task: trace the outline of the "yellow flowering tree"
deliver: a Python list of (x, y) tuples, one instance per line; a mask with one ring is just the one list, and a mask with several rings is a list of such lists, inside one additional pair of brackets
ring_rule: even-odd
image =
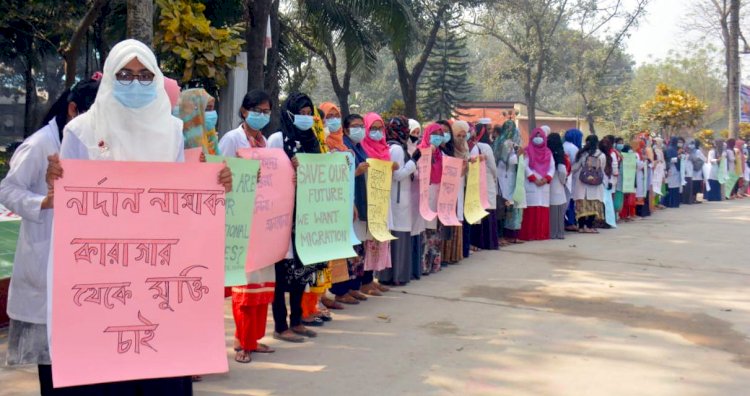
[(739, 124), (739, 132), (738, 137), (744, 141), (746, 142), (750, 142), (750, 123), (744, 123), (744, 122)]
[(700, 142), (702, 147), (706, 148), (711, 146), (711, 145), (715, 139), (715, 134), (713, 130), (709, 129), (704, 129), (699, 131), (694, 134), (694, 138)]
[(204, 15), (205, 5), (193, 0), (155, 0), (160, 10), (158, 27), (155, 42), (160, 54), (164, 69), (177, 73), (182, 73), (181, 82), (199, 81), (205, 87), (217, 88), (226, 85), (227, 81), (226, 77), (231, 67), (235, 66), (235, 57), (242, 49), (245, 42), (240, 36), (240, 27), (227, 27), (219, 28), (211, 26), (211, 22)]
[(672, 88), (662, 83), (657, 85), (656, 89), (655, 96), (641, 105), (641, 115), (648, 122), (660, 128), (663, 133), (670, 135), (682, 128), (687, 127), (691, 128), (697, 126), (701, 120), (708, 106), (691, 94), (679, 89)]

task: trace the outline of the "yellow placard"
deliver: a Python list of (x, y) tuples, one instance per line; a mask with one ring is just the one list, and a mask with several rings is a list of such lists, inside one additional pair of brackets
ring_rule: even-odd
[(469, 170), (467, 178), (466, 197), (465, 202), (464, 215), (467, 221), (471, 224), (476, 224), (489, 213), (485, 211), (482, 206), (480, 196), (480, 166), (484, 166), (478, 158), (477, 160), (469, 163)]
[(368, 206), (367, 221), (369, 231), (377, 241), (383, 242), (396, 239), (389, 231), (388, 220), (393, 169), (393, 162), (374, 159), (367, 159), (369, 166), (367, 173), (367, 202)]

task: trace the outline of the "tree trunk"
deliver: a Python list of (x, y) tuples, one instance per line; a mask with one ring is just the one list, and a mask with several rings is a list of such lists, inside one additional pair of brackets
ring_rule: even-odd
[[(82, 42), (86, 37), (89, 27), (95, 22), (104, 6), (108, 2), (105, 0), (96, 0), (83, 18), (79, 23), (74, 33), (65, 48), (62, 49), (61, 53), (64, 59), (65, 67), (65, 87), (70, 88), (74, 84), (77, 71), (77, 63), (80, 51), (80, 47)], [(128, 27), (130, 32), (130, 7), (128, 7)], [(130, 6), (130, 0), (127, 5)]]
[(24, 61), (25, 65), (24, 77), (25, 83), (25, 95), (24, 118), (24, 138), (30, 136), (35, 130), (36, 122), (35, 111), (37, 102), (36, 83), (33, 73), (32, 67), (32, 63), (27, 54)]
[(406, 56), (405, 54), (408, 49), (403, 48), (401, 49), (391, 48), (393, 54), (397, 64), (398, 78), (405, 107), (405, 116), (409, 118), (417, 119), (417, 84), (432, 51), (437, 39), (437, 35), (440, 29), (441, 22), (448, 9), (448, 2), (444, 2), (437, 11), (434, 17), (434, 24), (428, 33), (425, 45), (421, 52), (417, 61), (410, 71), (406, 66)]
[(271, 95), (272, 101), (272, 112), (271, 121), (268, 126), (264, 128), (267, 133), (269, 131), (274, 132), (278, 130), (280, 125), (280, 109), (279, 96), (281, 91), (279, 66), (280, 62), (279, 47), (280, 28), (279, 15), (279, 5), (280, 1), (274, 1), (270, 11), (270, 18), (272, 38), (272, 45), (268, 52), (267, 63), (264, 78), (265, 78), (264, 85), (266, 91)]
[(729, 136), (735, 139), (738, 135), (739, 127), (740, 105), (739, 101), (740, 81), (739, 52), (739, 28), (740, 0), (730, 0), (730, 12), (729, 19), (730, 41), (727, 43), (729, 52), (729, 63), (728, 96), (729, 100), (728, 113)]
[(153, 33), (154, 5), (152, 0), (127, 0), (127, 37), (141, 41), (149, 47), (153, 49)]
[(267, 29), (267, 24), (272, 6), (272, 0), (256, 0), (248, 2), (247, 26), (245, 35), (248, 58), (247, 64), (248, 76), (248, 90), (257, 89), (264, 89), (264, 74), (265, 46), (264, 46)]

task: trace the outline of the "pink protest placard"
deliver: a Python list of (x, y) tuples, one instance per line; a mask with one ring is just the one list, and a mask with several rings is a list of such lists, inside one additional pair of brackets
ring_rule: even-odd
[(246, 271), (251, 272), (271, 265), (285, 258), (289, 249), (291, 238), (292, 216), (295, 199), (294, 170), (290, 161), (283, 150), (262, 148), (238, 149), (238, 155), (242, 158), (260, 160), (260, 177), (256, 186), (256, 198), (247, 256)]
[(439, 191), (438, 200), (438, 217), (443, 225), (454, 226), (462, 225), (457, 218), (457, 208), (458, 190), (461, 186), (460, 180), (463, 169), (463, 160), (456, 158), (447, 156), (443, 156), (442, 178)]
[(490, 208), (488, 197), (488, 185), (486, 164), (484, 160), (480, 164), (480, 202), (482, 206), (485, 210)]
[(430, 208), (429, 204), (430, 194), (429, 190), (430, 186), (431, 168), (433, 148), (432, 146), (420, 149), (422, 154), (417, 164), (419, 181), (419, 213), (426, 221), (433, 221), (438, 214)]
[(56, 387), (139, 379), (181, 376), (224, 372), (228, 370), (224, 332), (224, 312), (223, 308), (225, 192), (216, 180), (222, 164), (195, 164), (62, 160), (65, 177), (55, 182), (54, 234), (51, 305), (51, 354), (54, 358), (53, 380)]
[(200, 147), (196, 148), (185, 149), (184, 152), (184, 157), (186, 163), (195, 163), (200, 162), (200, 156), (203, 151), (204, 150)]

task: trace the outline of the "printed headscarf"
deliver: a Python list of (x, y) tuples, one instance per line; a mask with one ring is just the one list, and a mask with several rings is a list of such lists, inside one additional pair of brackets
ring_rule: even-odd
[[(329, 130), (329, 134), (326, 138), (326, 144), (329, 150), (343, 151), (347, 151), (348, 149), (343, 140), (343, 126), (337, 131), (333, 131)], [(341, 114), (340, 109), (334, 103), (330, 102), (325, 102), (320, 105), (321, 110), (325, 113), (326, 117), (333, 112), (338, 113), (340, 118)]]
[(385, 131), (385, 124), (382, 119), (381, 116), (373, 112), (371, 112), (366, 114), (364, 118), (365, 130), (365, 136), (361, 143), (361, 144), (369, 158), (373, 158), (388, 161), (390, 161), (390, 153), (385, 136), (379, 141), (373, 140), (370, 136), (370, 130), (372, 126), (376, 121), (380, 121), (384, 126)]
[(514, 150), (514, 145), (519, 144), (520, 138), (515, 123), (511, 120), (507, 120), (501, 127), (500, 133), (493, 143), (493, 153), (496, 159), (506, 164), (507, 164), (510, 157)]
[(218, 136), (215, 128), (208, 130), (205, 126), (205, 119), (206, 107), (212, 97), (202, 88), (194, 88), (180, 92), (178, 105), (175, 115), (183, 121), (183, 132), (186, 149), (191, 148), (202, 147), (207, 154), (218, 155), (219, 151), (218, 146)]
[(454, 143), (454, 156), (461, 159), (468, 160), (470, 155), (469, 146), (466, 137), (460, 138), (457, 137), (457, 132), (462, 131), (468, 133), (470, 128), (469, 124), (465, 121), (461, 120), (455, 120), (452, 125), (452, 139)]
[(290, 159), (298, 153), (321, 153), (321, 148), (318, 139), (312, 129), (304, 130), (300, 130), (294, 126), (294, 115), (300, 114), (301, 109), (306, 107), (315, 108), (311, 100), (307, 95), (300, 93), (291, 93), (284, 103), (280, 114), (281, 124), (281, 130), (283, 137), (283, 147), (285, 152)]

